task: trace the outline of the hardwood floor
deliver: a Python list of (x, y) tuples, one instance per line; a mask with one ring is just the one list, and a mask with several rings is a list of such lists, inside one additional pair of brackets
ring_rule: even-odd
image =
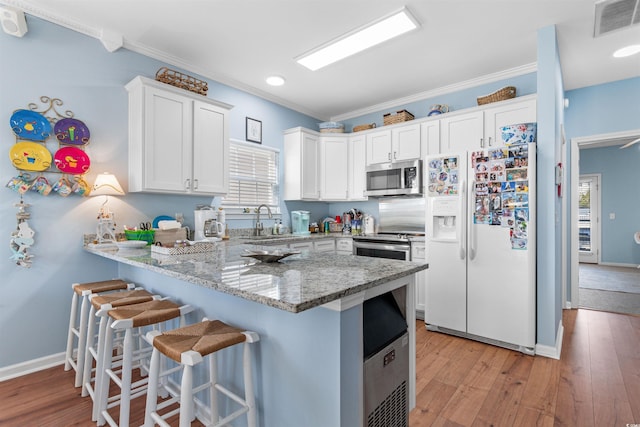
[[(437, 426), (575, 426), (586, 427), (619, 426), (640, 422), (640, 317), (580, 309), (563, 311), (564, 339), (561, 360), (527, 356), (513, 351), (442, 334), (426, 331), (422, 322), (417, 322), (417, 406), (410, 414), (410, 427)], [(79, 397), (79, 390), (73, 387), (73, 374), (60, 366), (0, 383), (0, 425), (6, 427), (45, 426), (49, 427), (88, 426), (96, 425), (90, 420), (91, 400)], [(144, 399), (136, 399), (132, 405), (131, 426), (142, 424)]]
[(564, 336), (561, 360), (527, 356), (516, 352), (427, 331), (422, 326), (417, 328), (417, 406), (410, 414), (410, 427), (435, 426), (576, 426), (584, 427), (623, 426), (640, 423), (640, 316), (582, 310), (565, 310), (563, 316)]

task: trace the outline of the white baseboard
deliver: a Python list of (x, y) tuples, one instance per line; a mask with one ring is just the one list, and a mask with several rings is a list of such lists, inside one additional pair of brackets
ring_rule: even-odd
[(536, 344), (536, 355), (538, 355), (558, 360), (560, 359), (564, 329), (561, 321), (560, 321), (557, 334), (555, 346), (549, 346), (540, 344)]
[(65, 353), (62, 352), (57, 354), (47, 356), (40, 358), (27, 361), (1, 368), (0, 369), (0, 382), (8, 380), (25, 375), (52, 367), (64, 364), (65, 360)]
[(622, 267), (636, 268), (637, 266), (637, 264), (620, 263), (606, 262), (600, 262), (599, 265), (603, 266)]

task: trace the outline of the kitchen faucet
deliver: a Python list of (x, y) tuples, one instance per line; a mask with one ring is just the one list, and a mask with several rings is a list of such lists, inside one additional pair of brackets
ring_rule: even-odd
[(273, 216), (272, 213), (269, 207), (265, 204), (261, 204), (256, 208), (257, 213), (256, 228), (255, 226), (254, 235), (258, 236), (262, 235), (263, 229), (263, 225), (260, 221), (260, 211), (262, 207), (266, 208), (268, 212), (268, 218), (272, 220)]

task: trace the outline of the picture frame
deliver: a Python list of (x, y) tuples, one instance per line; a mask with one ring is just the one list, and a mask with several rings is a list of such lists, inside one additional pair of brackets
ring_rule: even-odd
[(262, 121), (248, 117), (246, 117), (246, 140), (252, 142), (260, 144), (262, 143)]

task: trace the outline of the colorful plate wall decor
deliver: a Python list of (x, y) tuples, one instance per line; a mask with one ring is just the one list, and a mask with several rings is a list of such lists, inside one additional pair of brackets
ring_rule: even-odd
[(52, 159), (51, 153), (41, 144), (35, 142), (21, 141), (12, 146), (9, 152), (9, 156), (12, 163), (17, 169), (29, 171), (43, 171), (50, 167)]
[(82, 150), (76, 147), (63, 147), (56, 151), (54, 158), (54, 162), (57, 168), (62, 172), (77, 175), (86, 173), (89, 169), (90, 165), (90, 160), (87, 154)]
[(51, 125), (47, 119), (41, 114), (34, 111), (21, 109), (15, 111), (10, 118), (10, 125), (12, 130), (16, 136), (23, 140), (38, 141), (45, 141), (51, 134)]
[(82, 121), (72, 118), (64, 118), (57, 122), (54, 127), (54, 132), (57, 138), (62, 144), (84, 145), (89, 142), (90, 134), (89, 130)]

